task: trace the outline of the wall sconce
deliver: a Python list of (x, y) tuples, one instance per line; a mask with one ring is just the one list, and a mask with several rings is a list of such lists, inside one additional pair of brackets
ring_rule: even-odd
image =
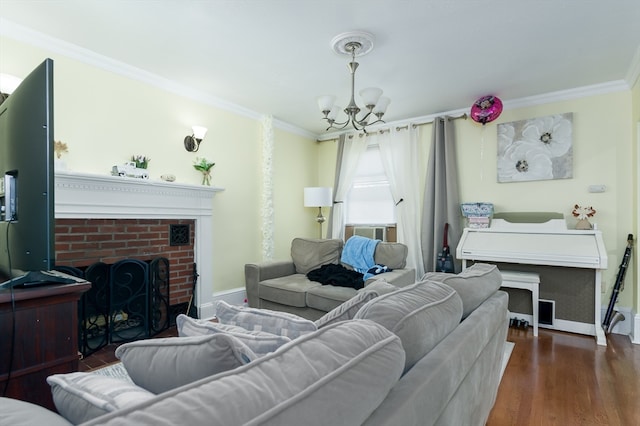
[(328, 187), (306, 187), (304, 190), (304, 207), (318, 207), (318, 213), (316, 220), (319, 225), (319, 238), (322, 239), (322, 225), (326, 218), (322, 214), (322, 207), (327, 207), (332, 206), (333, 202), (332, 197), (332, 188)]
[(199, 148), (201, 142), (204, 138), (207, 132), (207, 128), (200, 126), (192, 126), (192, 135), (185, 136), (184, 143), (185, 149), (189, 152), (198, 152)]

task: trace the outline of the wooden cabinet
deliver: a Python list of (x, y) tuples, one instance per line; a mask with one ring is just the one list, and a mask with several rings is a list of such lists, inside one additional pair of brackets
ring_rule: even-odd
[(0, 395), (5, 391), (4, 396), (32, 402), (54, 410), (50, 387), (45, 381), (49, 375), (77, 371), (79, 358), (78, 347), (78, 301), (82, 293), (90, 288), (90, 282), (59, 285), (48, 285), (27, 289), (7, 289), (0, 290)]

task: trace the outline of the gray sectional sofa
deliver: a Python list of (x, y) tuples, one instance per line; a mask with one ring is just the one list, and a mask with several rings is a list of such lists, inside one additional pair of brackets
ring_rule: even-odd
[[(115, 391), (115, 386), (92, 384), (82, 387), (96, 373), (77, 373), (49, 377), (56, 407), (72, 421), (43, 408), (19, 401), (0, 397), (0, 424), (46, 424), (50, 426), (80, 423), (88, 425), (256, 425), (291, 426), (362, 425), (375, 426), (484, 425), (495, 402), (508, 326), (507, 312), (508, 294), (498, 290), (502, 277), (494, 265), (476, 264), (460, 274), (426, 275), (422, 281), (379, 296), (364, 291), (316, 322), (285, 313), (221, 304), (219, 324), (183, 318), (179, 332), (190, 330), (188, 336), (130, 343), (122, 346), (119, 355), (136, 384), (122, 384), (124, 395)], [(246, 343), (269, 330), (277, 337), (290, 339), (271, 351), (257, 357), (249, 347), (229, 338), (240, 326), (254, 337), (245, 336)], [(208, 351), (212, 341), (219, 347), (231, 348), (225, 358), (243, 365), (213, 374), (202, 371), (203, 377), (190, 383), (179, 384), (187, 373), (205, 368), (214, 363)], [(157, 394), (148, 391), (143, 385), (163, 390)], [(200, 351), (207, 358), (198, 360)]]
[[(344, 243), (341, 239), (318, 239), (296, 238), (291, 243), (291, 259), (279, 261), (245, 264), (245, 284), (249, 306), (292, 313), (314, 321), (355, 295), (359, 292), (353, 288), (324, 285), (308, 279), (306, 274), (324, 265), (331, 264), (340, 264)], [(378, 275), (365, 281), (365, 287), (377, 280), (383, 280), (399, 287), (414, 283), (416, 279), (414, 268), (406, 268), (407, 246), (400, 243), (379, 242), (375, 249), (374, 263), (386, 266), (393, 270)], [(343, 264), (347, 269), (351, 266)]]

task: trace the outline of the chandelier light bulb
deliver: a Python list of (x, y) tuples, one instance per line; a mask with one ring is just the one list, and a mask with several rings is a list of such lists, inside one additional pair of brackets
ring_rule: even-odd
[(385, 113), (387, 108), (391, 101), (390, 98), (382, 96), (383, 97), (380, 97), (375, 106), (373, 109), (373, 113), (380, 116), (380, 117)]
[(327, 118), (329, 118), (330, 120), (334, 120), (338, 117), (337, 116), (342, 109), (341, 107), (337, 105), (333, 105)]
[(324, 95), (317, 98), (317, 100), (318, 106), (321, 112), (325, 115), (329, 113), (334, 105), (335, 101), (335, 96), (329, 95)]
[(368, 88), (362, 89), (359, 93), (365, 105), (368, 109), (372, 109), (377, 103), (379, 99), (383, 92), (382, 89), (371, 87), (373, 88)]

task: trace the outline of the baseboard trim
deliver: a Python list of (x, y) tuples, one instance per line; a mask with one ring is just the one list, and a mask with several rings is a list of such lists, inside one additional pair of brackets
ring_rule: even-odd
[(233, 305), (242, 305), (246, 298), (246, 292), (244, 286), (232, 289), (214, 293), (212, 297), (212, 301), (199, 306), (198, 318), (209, 319), (215, 317), (216, 313), (216, 309), (215, 306), (217, 301), (222, 300)]
[[(617, 322), (610, 333), (616, 334), (627, 335), (634, 344), (640, 344), (640, 314), (636, 313), (631, 307), (617, 307), (617, 311), (624, 315), (624, 320)], [(554, 318), (554, 325), (539, 324), (539, 328), (542, 328), (595, 336), (595, 325), (591, 324)], [(526, 320), (531, 324), (533, 320), (532, 315), (513, 312), (510, 312), (510, 318), (517, 318)], [(601, 319), (605, 317), (607, 306), (601, 307)]]
[(640, 344), (640, 314), (634, 312), (633, 318), (634, 318), (632, 331), (631, 332), (629, 337), (630, 337), (632, 343), (635, 344)]
[[(565, 320), (554, 318), (554, 325), (542, 324), (538, 323), (538, 327), (541, 328), (562, 331), (586, 335), (595, 336), (595, 328), (594, 324)], [(525, 314), (513, 312), (510, 312), (509, 317), (514, 318), (523, 319), (532, 324), (533, 318), (531, 314)]]

